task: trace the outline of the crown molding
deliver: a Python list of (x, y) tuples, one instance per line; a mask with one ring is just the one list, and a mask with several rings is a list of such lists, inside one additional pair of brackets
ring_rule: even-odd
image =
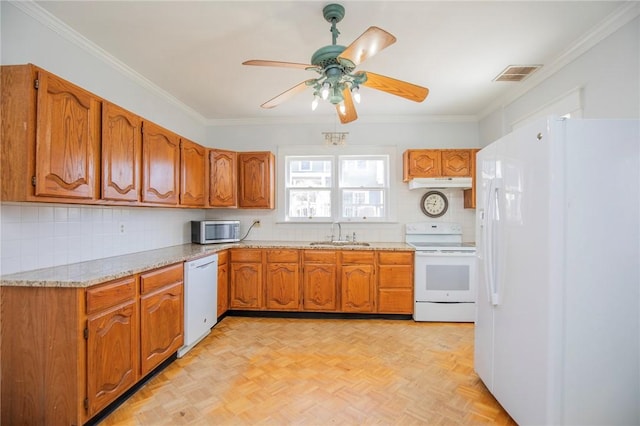
[(540, 84), (545, 80), (555, 74), (561, 69), (595, 46), (609, 36), (640, 15), (640, 2), (634, 1), (627, 1), (619, 7), (590, 31), (584, 35), (557, 57), (549, 64), (544, 66), (530, 77), (513, 89), (484, 108), (478, 115), (478, 120), (482, 120), (495, 111), (501, 109), (510, 104)]
[(157, 96), (166, 100), (205, 126), (207, 120), (203, 116), (193, 109), (137, 72), (102, 48), (81, 35), (62, 21), (40, 6), (33, 0), (8, 0), (11, 4), (29, 16), (35, 19), (59, 35), (110, 66), (120, 73), (129, 78), (145, 89), (151, 92)]
[[(375, 116), (359, 117), (357, 123), (341, 125), (341, 128), (347, 128), (361, 124), (408, 124), (431, 123), (478, 123), (478, 117), (474, 115), (408, 115), (400, 116), (379, 115)], [(335, 124), (337, 119), (334, 115), (319, 115), (310, 117), (306, 116), (294, 117), (296, 116), (261, 118), (223, 119), (215, 119), (207, 120), (206, 124), (213, 127), (250, 125), (295, 124)]]

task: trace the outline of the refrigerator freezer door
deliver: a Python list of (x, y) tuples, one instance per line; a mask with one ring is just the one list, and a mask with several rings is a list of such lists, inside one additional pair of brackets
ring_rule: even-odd
[(489, 390), (493, 391), (493, 310), (491, 302), (488, 273), (490, 273), (486, 263), (487, 243), (487, 223), (489, 219), (488, 202), (489, 186), (495, 177), (495, 158), (496, 148), (493, 144), (486, 147), (477, 153), (476, 182), (477, 199), (476, 222), (476, 230), (477, 280), (477, 288), (474, 357), (474, 368)]
[(553, 143), (561, 144), (560, 140), (552, 140), (547, 131), (548, 125), (545, 119), (527, 126), (496, 143), (496, 169), (500, 171), (501, 183), (497, 192), (497, 215), (499, 219), (494, 221), (491, 246), (498, 248), (494, 252), (496, 291), (499, 295), (499, 303), (494, 308), (494, 362), (493, 393), (518, 424), (548, 424), (549, 378), (550, 365), (549, 328), (550, 278), (549, 247), (557, 243), (550, 233), (550, 213), (552, 185), (561, 185), (550, 166), (554, 161)]

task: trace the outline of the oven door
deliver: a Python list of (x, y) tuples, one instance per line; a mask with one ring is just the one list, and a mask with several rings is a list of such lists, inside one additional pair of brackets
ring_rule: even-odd
[(452, 252), (448, 253), (416, 251), (415, 256), (415, 301), (420, 302), (476, 302), (476, 261), (475, 252)]

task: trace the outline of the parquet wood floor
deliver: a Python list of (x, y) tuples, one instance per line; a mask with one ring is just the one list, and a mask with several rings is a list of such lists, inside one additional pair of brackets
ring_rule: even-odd
[(417, 323), (410, 320), (354, 319), (301, 319), (226, 317), (215, 327), (210, 335), (181, 359), (177, 360), (148, 382), (135, 394), (103, 421), (101, 425), (373, 425), (396, 425), (515, 424), (490, 394), (473, 370), (473, 324)]

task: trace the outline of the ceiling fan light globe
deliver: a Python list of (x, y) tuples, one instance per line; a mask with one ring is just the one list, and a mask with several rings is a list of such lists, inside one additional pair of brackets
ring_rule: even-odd
[(316, 110), (319, 103), (319, 97), (317, 96), (315, 96), (311, 104), (311, 108), (313, 112), (314, 111)]
[(330, 88), (330, 87), (329, 83), (325, 82), (322, 87), (321, 94), (321, 96), (323, 100), (327, 100), (329, 96)]
[(359, 88), (356, 86), (351, 89), (351, 92), (355, 101), (355, 102), (359, 104), (361, 100), (361, 95), (360, 97)]

